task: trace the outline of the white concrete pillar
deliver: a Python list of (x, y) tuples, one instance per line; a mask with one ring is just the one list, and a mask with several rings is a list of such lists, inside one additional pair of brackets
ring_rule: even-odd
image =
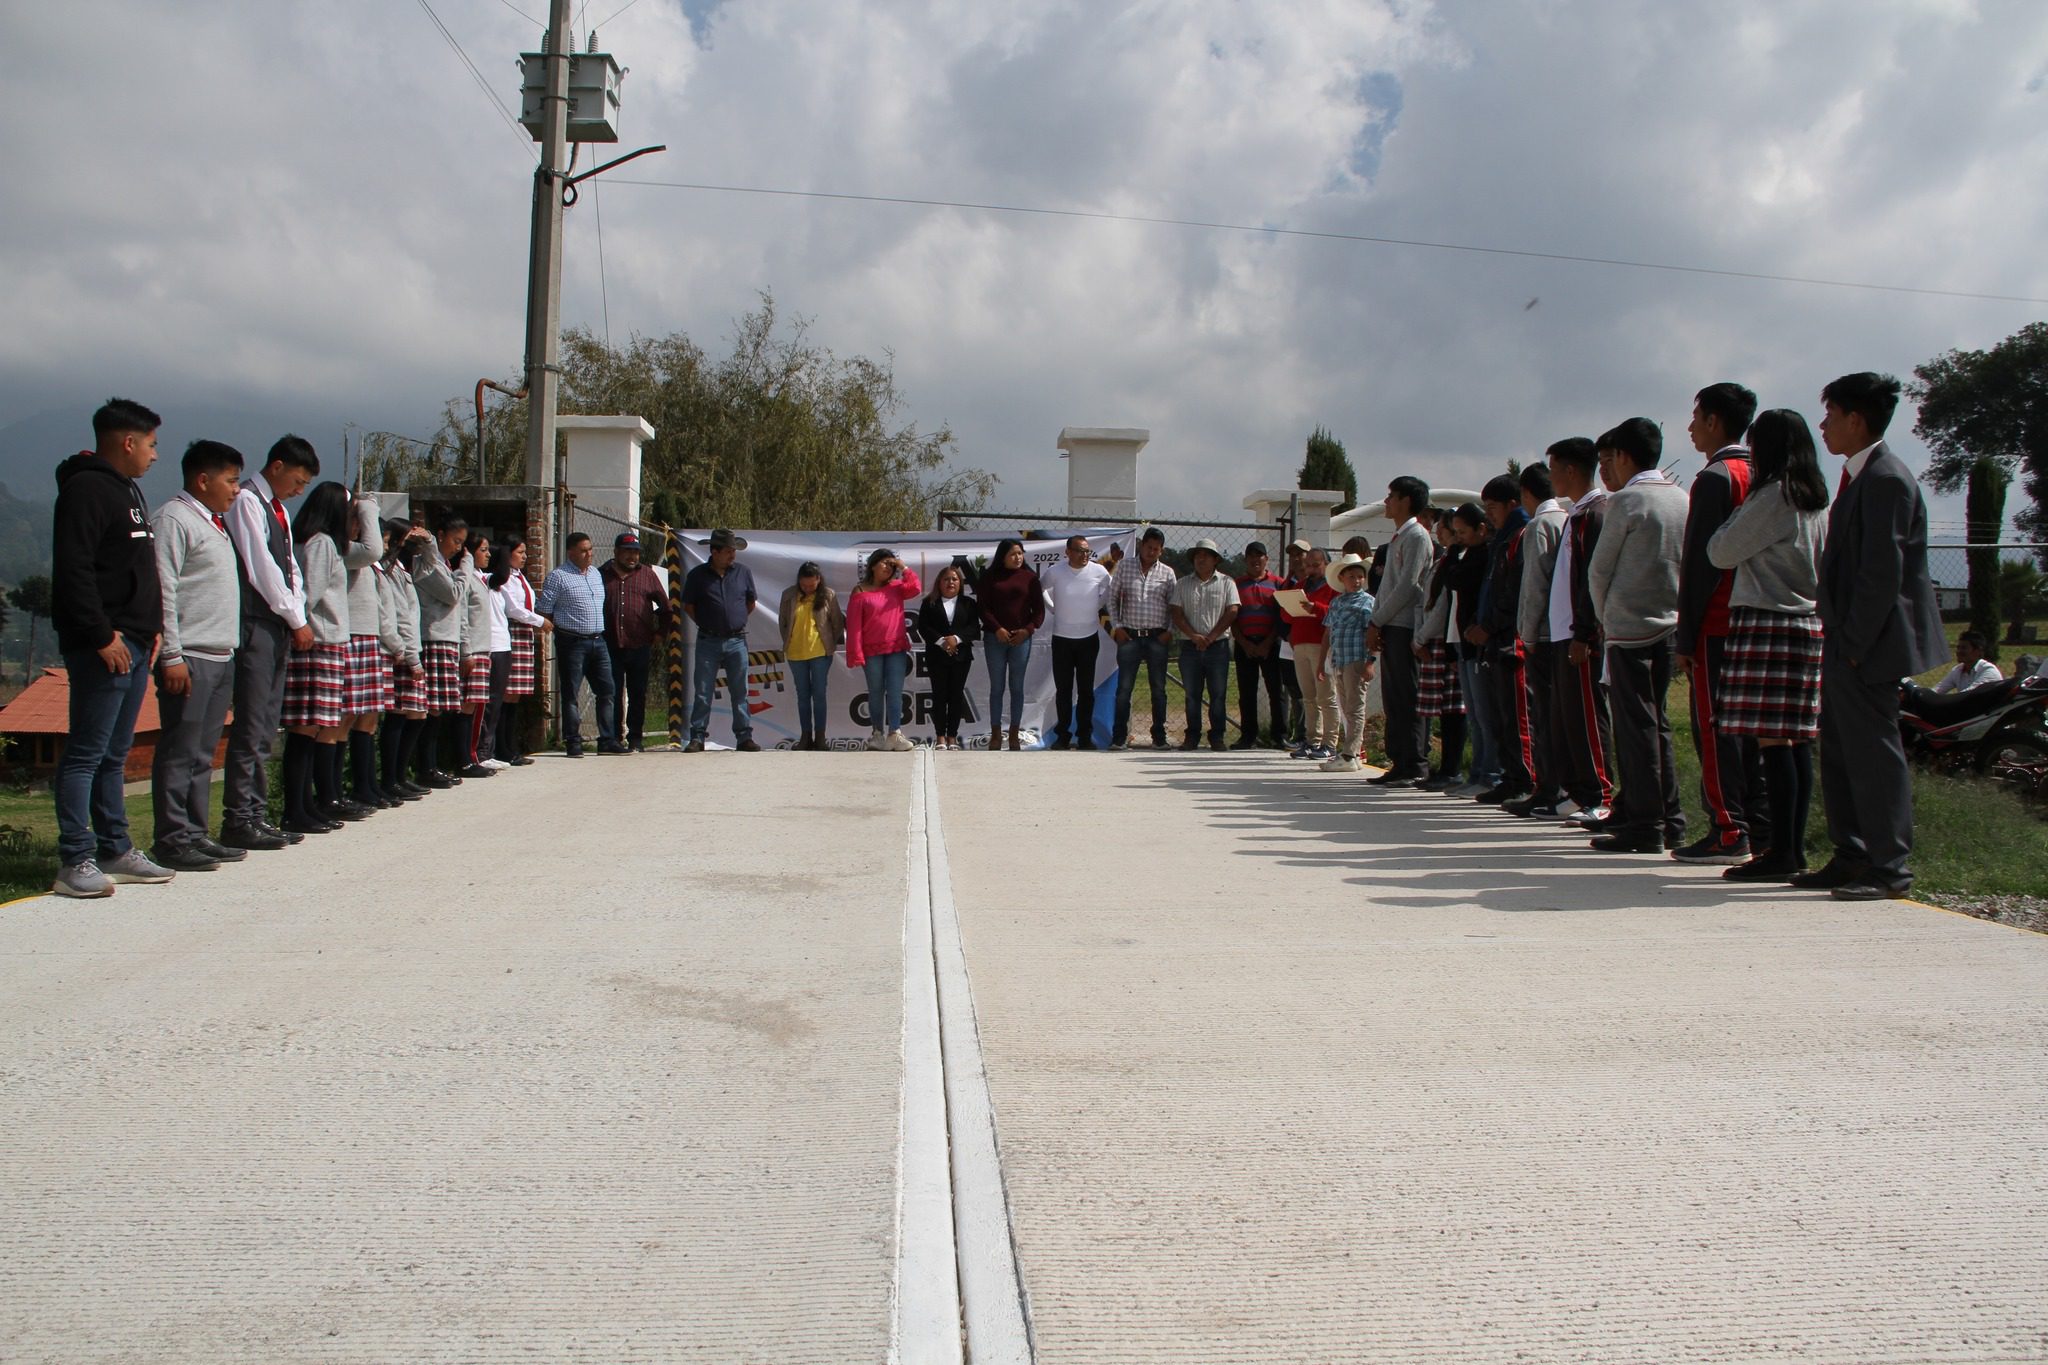
[(1296, 538), (1304, 538), (1317, 547), (1332, 548), (1330, 527), (1332, 510), (1346, 499), (1342, 490), (1262, 489), (1249, 494), (1242, 502), (1252, 521), (1277, 521), (1286, 515), (1291, 502), (1298, 499)]
[(615, 416), (562, 416), (556, 422), (565, 444), (565, 481), (579, 508), (596, 511), (626, 522), (639, 521), (641, 506), (641, 461), (643, 444), (656, 435), (651, 425), (638, 416), (619, 415)]
[(1138, 515), (1137, 482), (1137, 455), (1149, 442), (1149, 431), (1142, 429), (1068, 427), (1060, 432), (1057, 444), (1069, 460), (1068, 515), (1078, 518), (1103, 517), (1134, 518)]

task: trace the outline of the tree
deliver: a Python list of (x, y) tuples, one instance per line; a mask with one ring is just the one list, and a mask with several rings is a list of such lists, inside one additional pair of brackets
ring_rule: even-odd
[(2018, 644), (2025, 643), (2025, 626), (2030, 615), (2048, 605), (2043, 593), (2045, 584), (2041, 572), (2034, 564), (2024, 560), (2007, 560), (2001, 564), (1998, 577), (1999, 595), (2004, 616), (2007, 622), (2004, 642)]
[(2000, 554), (1996, 544), (2003, 526), (2006, 497), (2012, 474), (2003, 461), (1988, 455), (1971, 462), (1967, 478), (1966, 509), (1968, 584), (1970, 603), (1970, 628), (1981, 632), (1989, 643), (1988, 657), (1997, 660), (2001, 618)]
[[(2048, 321), (2027, 325), (1988, 350), (1951, 350), (1917, 367), (1910, 393), (1920, 407), (1915, 430), (1934, 454), (1924, 477), (1939, 491), (1951, 494), (1970, 480), (1973, 467), (1981, 460), (1996, 461), (2007, 473), (2022, 472), (2024, 489), (2034, 505), (2017, 518), (2020, 528), (2037, 539), (2048, 538)], [(1973, 543), (1996, 542), (2003, 527), (2003, 491), (1994, 498), (1987, 483), (1984, 502), (1969, 511), (1968, 539)], [(1977, 571), (1973, 560), (1973, 593)]]
[(1298, 474), (1297, 487), (1303, 489), (1343, 490), (1345, 500), (1333, 510), (1333, 515), (1349, 510), (1357, 504), (1357, 477), (1342, 444), (1323, 427), (1319, 425), (1307, 440), (1304, 462)]
[(24, 682), (33, 681), (35, 675), (36, 623), (38, 619), (50, 619), (53, 609), (51, 579), (46, 575), (33, 575), (23, 579), (21, 583), (7, 594), (7, 601), (14, 607), (28, 614), (30, 625), (24, 668)]
[[(673, 525), (839, 529), (928, 528), (941, 508), (973, 509), (985, 505), (997, 480), (983, 470), (950, 468), (955, 443), (949, 429), (926, 433), (895, 420), (904, 403), (889, 358), (842, 360), (809, 340), (805, 320), (781, 325), (772, 296), (763, 295), (760, 308), (736, 321), (731, 355), (716, 362), (684, 334), (634, 338), (615, 349), (585, 328), (563, 335), (561, 405), (563, 412), (637, 414), (658, 433), (643, 451), (643, 496), (648, 513)], [(434, 442), (409, 444), (366, 438), (366, 468), (375, 487), (463, 481), (474, 477), (476, 430), (470, 398), (450, 399)], [(516, 399), (486, 409), (487, 477), (494, 483), (523, 483), (527, 404)]]

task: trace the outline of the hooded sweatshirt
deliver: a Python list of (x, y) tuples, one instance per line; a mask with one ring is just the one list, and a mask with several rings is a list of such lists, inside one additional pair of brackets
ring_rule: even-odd
[(54, 515), (52, 574), (52, 618), (64, 652), (96, 651), (110, 644), (117, 633), (154, 642), (162, 624), (162, 597), (150, 511), (138, 485), (96, 454), (87, 450), (62, 462), (55, 471), (59, 490)]

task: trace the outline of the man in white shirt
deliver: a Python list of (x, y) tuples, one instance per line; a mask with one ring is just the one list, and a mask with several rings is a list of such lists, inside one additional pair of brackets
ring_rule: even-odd
[(1087, 537), (1075, 535), (1066, 540), (1066, 561), (1049, 567), (1042, 575), (1041, 587), (1051, 609), (1052, 663), (1055, 684), (1057, 724), (1049, 749), (1096, 749), (1094, 726), (1095, 672), (1102, 632), (1103, 605), (1111, 580), (1110, 570), (1093, 560)]
[(1981, 632), (1964, 631), (1958, 638), (1954, 652), (1958, 663), (1936, 684), (1935, 692), (1942, 694), (1968, 691), (2003, 679), (2004, 675), (1998, 666), (1985, 657), (1988, 644)]

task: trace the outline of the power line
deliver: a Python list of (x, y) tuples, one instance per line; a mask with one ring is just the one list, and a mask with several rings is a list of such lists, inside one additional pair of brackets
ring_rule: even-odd
[(720, 193), (895, 205), (1154, 225), (1237, 233), (1283, 236), (1519, 258), (1725, 278), (1948, 298), (2028, 304), (2048, 304), (2048, 298), (1895, 285), (1583, 255), (1350, 233), (1085, 210), (932, 199), (684, 182), (620, 179), (616, 184)]
[(500, 5), (525, 19), (530, 23), (545, 28), (545, 22), (531, 15), (508, 0), (496, 0)]
[(597, 179), (590, 180), (595, 213), (600, 274), (601, 303), (606, 346), (609, 352), (611, 345), (609, 326), (608, 287), (606, 280), (605, 257), (602, 221), (601, 198)]
[(468, 71), (474, 81), (527, 150), (532, 151), (530, 137), (505, 103), (467, 54), (460, 43), (434, 10), (428, 0), (415, 0)]
[(592, 27), (600, 30), (607, 24), (635, 6), (640, 0), (627, 0), (627, 3)]

